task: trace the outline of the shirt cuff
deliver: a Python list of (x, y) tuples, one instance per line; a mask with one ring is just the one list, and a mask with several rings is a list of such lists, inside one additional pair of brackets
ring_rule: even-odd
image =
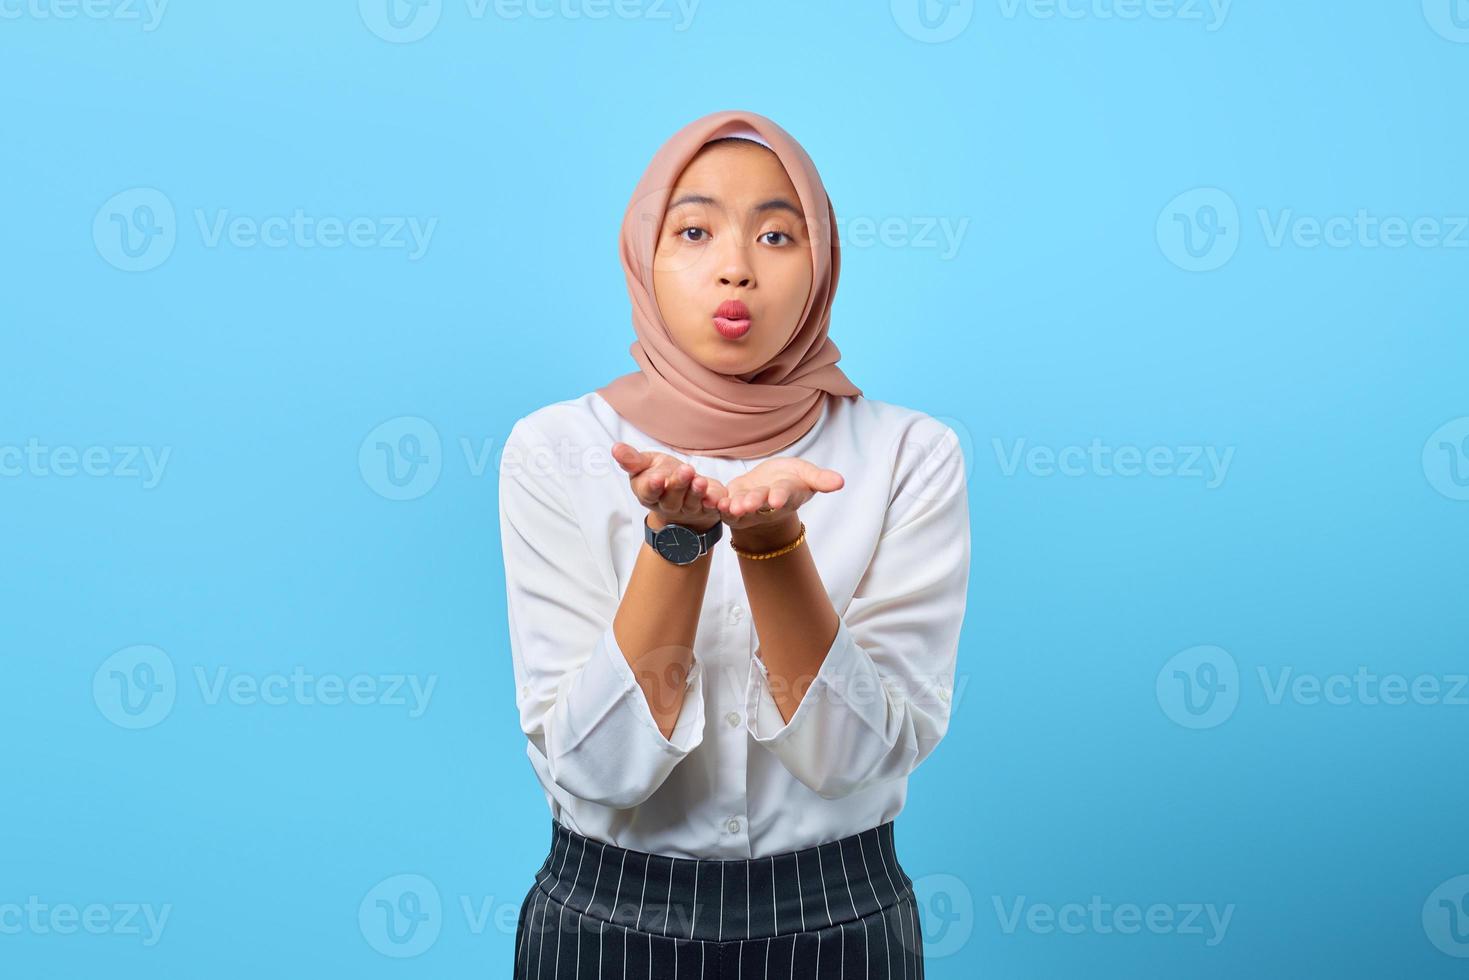
[[(852, 637), (844, 620), (839, 616), (837, 632), (816, 675), (790, 719), (783, 720), (770, 688), (768, 669), (758, 655), (753, 655), (746, 700), (747, 728), (757, 743), (773, 747), (785, 742), (811, 723), (811, 719), (829, 711), (862, 710), (858, 679), (870, 677), (881, 691), (881, 683), (874, 666)], [(885, 706), (878, 706), (885, 714)]]
[(686, 755), (701, 742), (705, 724), (703, 666), (696, 656), (685, 679), (683, 704), (670, 737), (665, 737), (659, 727), (643, 690), (617, 642), (613, 627), (608, 624), (585, 668), (583, 681), (590, 689), (606, 692), (608, 697), (620, 701), (619, 710), (629, 711), (649, 735), (651, 743), (664, 752), (681, 757)]

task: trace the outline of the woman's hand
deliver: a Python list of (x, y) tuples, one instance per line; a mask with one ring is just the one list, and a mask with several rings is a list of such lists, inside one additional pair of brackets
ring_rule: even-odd
[(726, 488), (719, 481), (697, 474), (691, 465), (665, 453), (638, 451), (627, 443), (617, 442), (612, 445), (612, 456), (629, 476), (630, 485), (637, 498), (650, 512), (649, 526), (656, 530), (669, 523), (677, 523), (702, 532), (714, 526), (721, 518), (718, 503), (726, 494)]
[[(721, 518), (734, 530), (752, 530), (760, 528), (784, 528), (792, 526), (797, 509), (817, 493), (832, 492), (844, 487), (844, 478), (837, 471), (820, 467), (799, 457), (775, 457), (762, 462), (748, 472), (729, 482), (726, 495), (717, 503)], [(763, 514), (760, 508), (770, 508)]]

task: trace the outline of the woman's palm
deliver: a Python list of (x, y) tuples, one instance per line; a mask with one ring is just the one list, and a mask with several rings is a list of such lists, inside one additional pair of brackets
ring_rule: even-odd
[[(818, 492), (832, 492), (844, 486), (844, 478), (834, 470), (823, 468), (799, 457), (783, 456), (764, 460), (748, 472), (733, 479), (726, 486), (727, 495), (720, 501), (719, 508), (724, 519), (733, 526), (740, 527), (763, 523), (772, 523), (796, 511)], [(768, 506), (773, 513), (759, 514), (759, 509)]]

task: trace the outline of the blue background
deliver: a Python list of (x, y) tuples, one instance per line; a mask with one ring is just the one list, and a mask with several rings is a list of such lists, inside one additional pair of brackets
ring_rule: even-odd
[[(1127, 20), (1106, 0), (1070, 0), (1071, 18), (1003, 0), (930, 9), (931, 34), (913, 6), (703, 2), (691, 14), (649, 0), (597, 19), (572, 0), (543, 17), (499, 15), (447, 0), (394, 29), (380, 0), (226, 5), (174, 0), (151, 29), (144, 8), (102, 5), (65, 20), (66, 0), (6, 0), (0, 20), (0, 453), (0, 657), (0, 904), (105, 905), (106, 935), (42, 933), (0, 914), (0, 973), (7, 977), (508, 977), (517, 909), (549, 843), (549, 815), (522, 748), (507, 648), (494, 481), (499, 448), (514, 418), (635, 368), (616, 230), (634, 183), (656, 147), (684, 122), (720, 108), (766, 113), (801, 140), (821, 169), (843, 228), (892, 219), (887, 241), (847, 242), (832, 331), (848, 374), (870, 396), (940, 415), (966, 438), (975, 556), (951, 733), (913, 778), (897, 840), (925, 904), (930, 977), (1462, 977), (1469, 943), (1465, 769), (1469, 693), (1390, 706), (1353, 692), (1338, 705), (1272, 689), (1283, 673), (1451, 678), (1468, 670), (1469, 366), (1464, 100), (1469, 65), (1469, 10), (1442, 3), (1237, 3), (1220, 24), (1203, 4), (1164, 1)], [(433, 679), (426, 711), (386, 702), (265, 704), (209, 692), (218, 671), (257, 682), (298, 669), (316, 676)], [(427, 249), (209, 241), (219, 216), (259, 221), (298, 210), (388, 235), (394, 217), (436, 222)], [(1233, 907), (1227, 930), (1113, 932), (1009, 922), (1014, 906), (1058, 909), (1096, 897), (1108, 904)], [(1178, 467), (1127, 477), (1090, 462), (1065, 474), (1011, 451), (1091, 446), (1232, 451), (1221, 481)], [(1365, 212), (1429, 222), (1459, 246), (1386, 246), (1357, 230), (1338, 247), (1272, 241), (1273, 222)], [(409, 950), (374, 925), (375, 897), (420, 874), (442, 903)], [(133, 730), (113, 674), (146, 681), (138, 660), (176, 669), (168, 712)], [(117, 922), (127, 902), (171, 908), (155, 945)], [(423, 457), (416, 485), (394, 484), (377, 442)], [(124, 465), (128, 446), (170, 453), (154, 485)], [(71, 471), (58, 447), (95, 451), (94, 475)], [(954, 250), (924, 230), (965, 228)]]

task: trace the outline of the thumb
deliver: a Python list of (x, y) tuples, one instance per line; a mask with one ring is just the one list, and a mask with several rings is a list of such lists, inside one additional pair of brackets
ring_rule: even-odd
[(615, 442), (612, 447), (612, 454), (614, 458), (623, 469), (630, 474), (635, 475), (645, 469), (648, 464), (645, 458), (646, 455), (624, 442)]

